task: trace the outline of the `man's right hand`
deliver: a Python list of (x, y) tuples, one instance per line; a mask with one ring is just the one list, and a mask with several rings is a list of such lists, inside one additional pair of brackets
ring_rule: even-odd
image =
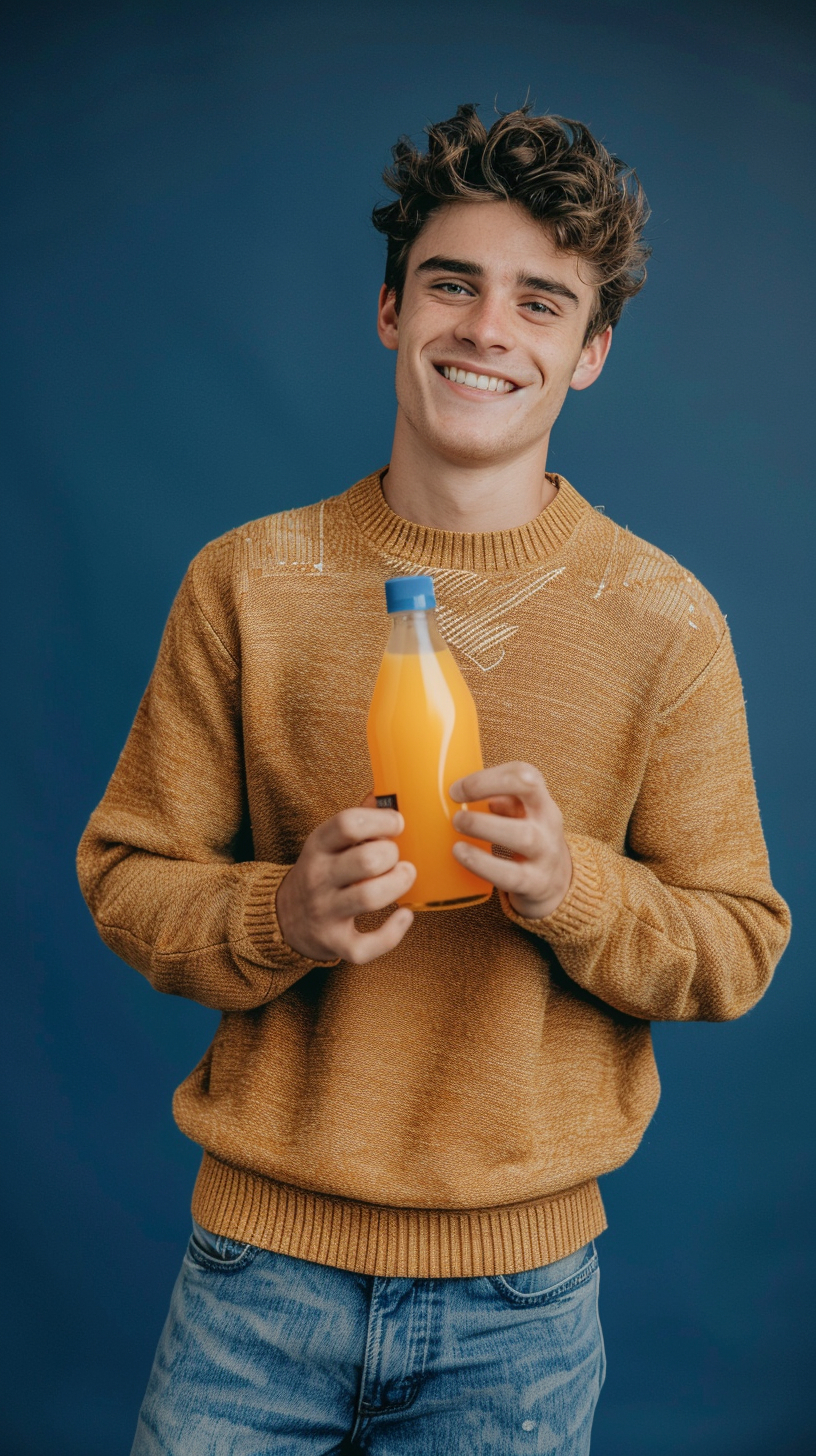
[(413, 921), (413, 913), (405, 907), (397, 908), (377, 930), (359, 933), (354, 922), (355, 916), (382, 909), (407, 892), (417, 875), (414, 865), (401, 860), (393, 838), (405, 828), (402, 816), (397, 810), (372, 808), (373, 796), (369, 796), (362, 807), (344, 810), (318, 827), (307, 839), (298, 859), (278, 886), (276, 901), (278, 923), (285, 942), (300, 954), (317, 961), (331, 961), (339, 958), (362, 965), (395, 948)]

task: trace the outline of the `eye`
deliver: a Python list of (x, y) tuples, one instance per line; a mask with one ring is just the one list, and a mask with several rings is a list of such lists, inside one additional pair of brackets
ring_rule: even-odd
[(449, 296), (471, 295), (471, 291), (462, 284), (457, 282), (446, 280), (433, 285), (434, 291), (439, 291), (445, 293)]
[(533, 300), (528, 302), (525, 306), (539, 316), (547, 314), (555, 316), (555, 312), (551, 307), (539, 300)]

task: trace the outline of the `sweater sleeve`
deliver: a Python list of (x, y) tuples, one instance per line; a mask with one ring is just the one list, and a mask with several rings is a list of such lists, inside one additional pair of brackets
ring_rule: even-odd
[(597, 838), (566, 832), (573, 860), (573, 877), (565, 899), (551, 916), (533, 922), (517, 915), (502, 893), (503, 909), (513, 921), (548, 942), (566, 973), (580, 986), (618, 1010), (644, 1020), (720, 1020), (735, 1018), (751, 1007), (765, 991), (790, 934), (789, 910), (771, 884), (750, 760), (742, 688), (727, 628), (708, 664), (686, 691), (660, 715), (622, 854)]
[(238, 858), (237, 846), (247, 839), (248, 816), (243, 765), (238, 663), (202, 609), (195, 590), (193, 562), (183, 582), (165, 628), (157, 663), (112, 779), (80, 842), (77, 863), (80, 885), (103, 941), (161, 991), (187, 997), (219, 1010), (250, 1009), (273, 999), (316, 965), (286, 945), (276, 919), (275, 893), (289, 866)]

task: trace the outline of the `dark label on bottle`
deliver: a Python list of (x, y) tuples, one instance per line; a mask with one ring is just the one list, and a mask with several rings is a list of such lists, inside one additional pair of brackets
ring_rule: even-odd
[(385, 809), (391, 809), (398, 810), (397, 794), (386, 795), (376, 796), (376, 803), (378, 808)]

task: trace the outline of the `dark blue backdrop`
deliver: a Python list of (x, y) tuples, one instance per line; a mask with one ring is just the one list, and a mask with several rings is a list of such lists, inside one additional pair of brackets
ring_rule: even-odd
[(777, 883), (794, 906), (795, 939), (764, 1002), (738, 1024), (656, 1028), (664, 1098), (639, 1154), (603, 1185), (612, 1227), (601, 1241), (609, 1370), (593, 1452), (612, 1456), (789, 1456), (814, 1450), (809, 1333), (813, 1270), (809, 1055), (813, 1037), (812, 798), (812, 545), (811, 444), (813, 313), (813, 35), (804, 11), (780, 4), (555, 7), (521, 1), (300, 6), (233, 3), (12, 6), (0, 90), (10, 137), (3, 229), (9, 366), (2, 393), (13, 500), (3, 551), (5, 673), (14, 681), (3, 718), (6, 920), (1, 1073), (5, 1091), (4, 1320), (2, 1451), (13, 1456), (117, 1456), (128, 1451), (133, 1422), (188, 1230), (188, 1197), (199, 1157), (171, 1122), (170, 1093), (208, 1044), (215, 1014), (156, 994), (99, 943), (73, 878), (74, 845), (113, 768), (153, 662), (163, 622), (186, 564), (202, 544), (240, 521), (339, 491), (387, 459), (393, 418), (392, 367), (373, 330), (384, 248), (367, 221), (391, 141), (469, 100), (510, 109), (529, 92), (539, 108), (581, 117), (640, 171), (652, 204), (653, 276), (619, 328), (607, 372), (590, 392), (568, 399), (550, 462), (612, 516), (678, 557), (711, 588), (729, 617), (744, 678), (760, 799)]

